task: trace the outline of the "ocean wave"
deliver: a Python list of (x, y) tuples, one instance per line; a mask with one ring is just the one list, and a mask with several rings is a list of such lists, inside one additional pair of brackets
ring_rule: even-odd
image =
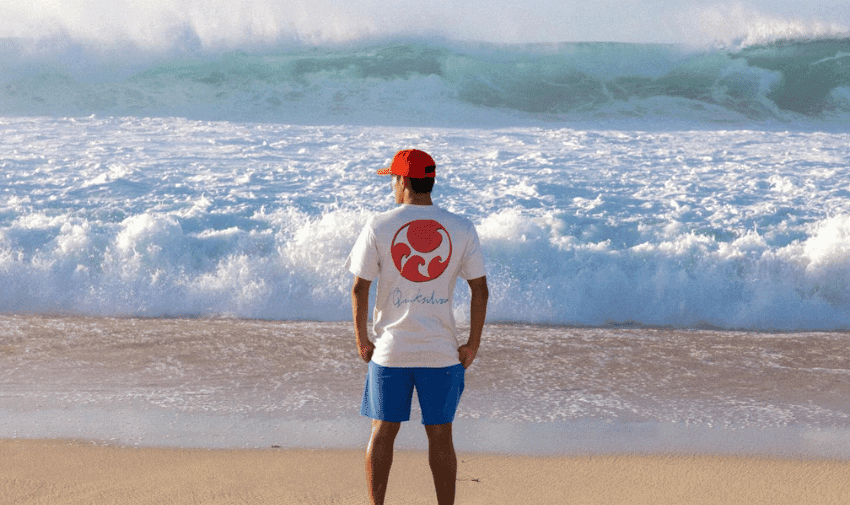
[(375, 44), (285, 49), (265, 52), (187, 53), (132, 58), (132, 63), (117, 65), (117, 57), (99, 60), (72, 48), (55, 59), (26, 56), (14, 42), (7, 41), (0, 52), (4, 76), (0, 85), (0, 114), (11, 115), (186, 117), (196, 119), (260, 121), (301, 124), (427, 124), (446, 125), (594, 121), (615, 119), (680, 120), (715, 124), (775, 121), (790, 124), (815, 120), (840, 125), (850, 117), (850, 39), (819, 39), (815, 40), (784, 40), (736, 49), (695, 50), (684, 46), (648, 44), (584, 43), (505, 45), (441, 42), (391, 41)]

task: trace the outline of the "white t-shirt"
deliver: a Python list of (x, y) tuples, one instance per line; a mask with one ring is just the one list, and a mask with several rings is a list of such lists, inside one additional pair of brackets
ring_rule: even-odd
[(471, 221), (433, 205), (405, 205), (370, 218), (357, 240), (346, 262), (346, 268), (357, 277), (371, 281), (378, 279), (372, 340), (376, 347), (372, 357), (372, 362), (389, 367), (448, 367), (459, 363), (456, 327), (452, 308), (455, 284), (458, 277), (469, 280), (486, 276), (479, 238)]

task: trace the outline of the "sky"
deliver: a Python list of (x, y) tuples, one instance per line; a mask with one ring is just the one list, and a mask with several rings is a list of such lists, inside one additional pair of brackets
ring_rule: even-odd
[(611, 42), (701, 44), (735, 44), (769, 38), (818, 36), (850, 33), (850, 0), (758, 0), (736, 1), (694, 0), (477, 0), (390, 1), (386, 0), (140, 0), (3, 0), (0, 6), (0, 38), (40, 39), (59, 36), (107, 45), (128, 42), (140, 46), (163, 47), (188, 36), (204, 47), (257, 45), (293, 41), (321, 44), (388, 36), (434, 36), (451, 39), (502, 43), (602, 41)]

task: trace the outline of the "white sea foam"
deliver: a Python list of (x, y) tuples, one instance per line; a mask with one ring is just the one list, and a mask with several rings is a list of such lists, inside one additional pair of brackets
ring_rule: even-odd
[[(350, 127), (319, 127), (229, 122), (210, 123), (176, 119), (22, 119), (4, 120), (4, 183), (0, 199), (0, 308), (3, 312), (72, 313), (107, 315), (219, 315), (279, 319), (347, 320), (350, 276), (341, 266), (368, 215), (391, 208), (389, 185), (371, 171), (386, 164), (397, 148), (415, 145), (434, 153), (441, 171), (435, 196), (441, 205), (469, 216), (477, 225), (487, 259), (492, 296), (489, 317), (494, 320), (596, 325), (618, 320), (663, 325), (798, 329), (846, 328), (850, 322), (850, 262), (850, 205), (842, 181), (847, 180), (847, 133), (697, 130), (657, 131), (520, 127), (497, 129)], [(464, 318), (466, 298), (461, 289), (457, 316)]]
[(691, 36), (690, 42), (704, 45), (719, 44), (726, 46), (745, 46), (770, 43), (779, 40), (823, 38), (838, 36), (848, 33), (850, 26), (835, 18), (797, 17), (768, 13), (749, 4), (740, 2), (724, 2), (693, 6), (681, 13), (680, 21), (690, 30)]

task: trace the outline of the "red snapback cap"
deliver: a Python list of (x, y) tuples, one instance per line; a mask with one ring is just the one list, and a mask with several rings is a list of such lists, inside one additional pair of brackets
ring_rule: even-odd
[(400, 150), (394, 157), (391, 166), (378, 170), (376, 174), (385, 175), (390, 175), (390, 174), (415, 178), (420, 178), (435, 177), (436, 164), (430, 155), (423, 151), (415, 149)]

